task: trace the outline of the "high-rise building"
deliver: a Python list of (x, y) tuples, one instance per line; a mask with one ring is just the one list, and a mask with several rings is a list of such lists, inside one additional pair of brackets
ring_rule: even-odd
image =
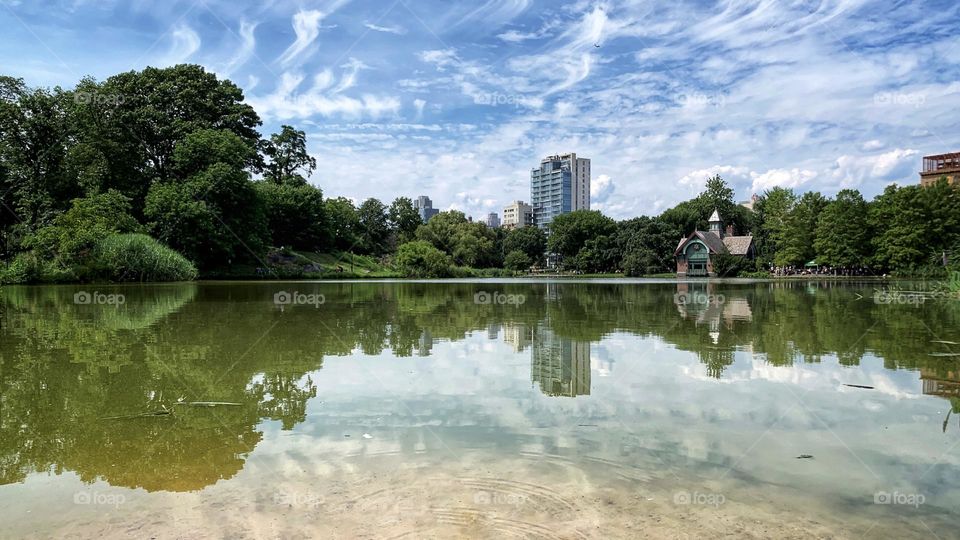
[(560, 396), (575, 397), (581, 395), (591, 395), (591, 346), (589, 341), (575, 341), (558, 335), (546, 324), (542, 323), (534, 330), (531, 352), (531, 381), (539, 386), (542, 393), (549, 396)]
[(522, 201), (515, 201), (504, 208), (503, 215), (502, 226), (507, 229), (511, 229), (534, 225), (534, 215), (532, 206), (527, 204)]
[(501, 224), (500, 219), (497, 213), (492, 212), (487, 215), (486, 221), (486, 225), (491, 228), (499, 228)]
[(537, 227), (546, 228), (555, 216), (578, 210), (588, 210), (590, 206), (590, 192), (591, 164), (590, 159), (577, 157), (576, 153), (548, 156), (542, 160), (539, 168), (531, 169), (531, 201), (534, 211), (534, 219)]
[(433, 208), (431, 199), (429, 197), (421, 195), (414, 202), (414, 207), (420, 215), (422, 221), (425, 223), (431, 218), (439, 213), (438, 209)]

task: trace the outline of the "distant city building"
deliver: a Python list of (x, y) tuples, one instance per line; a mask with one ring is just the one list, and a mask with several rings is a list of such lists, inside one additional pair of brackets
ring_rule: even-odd
[(928, 186), (938, 181), (941, 177), (945, 177), (950, 185), (958, 183), (960, 175), (960, 152), (937, 155), (924, 156), (922, 162), (922, 169), (920, 173), (921, 185)]
[(414, 202), (414, 207), (418, 212), (423, 222), (425, 223), (431, 218), (439, 213), (438, 209), (433, 208), (432, 202), (429, 197), (420, 195)]
[(502, 226), (507, 229), (511, 229), (534, 225), (534, 214), (533, 207), (521, 201), (515, 201), (504, 208)]
[(759, 195), (753, 194), (749, 200), (740, 202), (739, 205), (752, 211), (753, 211), (756, 203), (759, 199)]
[(486, 225), (491, 228), (499, 228), (501, 224), (500, 219), (497, 213), (492, 212), (487, 215), (486, 221)]
[(590, 203), (591, 161), (586, 158), (578, 158), (574, 152), (570, 154), (550, 156), (541, 160), (540, 167), (531, 170), (531, 204), (534, 210), (534, 219), (537, 226), (545, 229), (556, 216), (578, 210), (589, 210)]

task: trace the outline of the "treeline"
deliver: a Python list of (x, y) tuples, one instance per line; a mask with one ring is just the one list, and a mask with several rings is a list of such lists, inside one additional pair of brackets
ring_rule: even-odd
[(869, 203), (857, 191), (843, 190), (832, 201), (815, 192), (800, 196), (779, 187), (762, 195), (753, 212), (735, 203), (733, 190), (719, 177), (710, 178), (703, 193), (658, 215), (617, 222), (595, 211), (578, 211), (555, 218), (547, 234), (534, 228), (505, 231), (473, 222), (460, 212), (442, 212), (424, 225), (409, 198), (398, 198), (388, 205), (372, 197), (357, 205), (347, 198), (325, 198), (320, 188), (306, 182), (318, 165), (307, 151), (305, 133), (287, 125), (266, 138), (257, 131), (262, 122), (239, 88), (193, 64), (123, 73), (99, 82), (86, 78), (72, 89), (29, 88), (21, 79), (0, 76), (0, 282), (182, 280), (248, 266), (271, 274), (268, 253), (273, 249), (320, 253), (350, 252), (379, 258), (385, 266), (413, 278), (522, 272), (551, 262), (570, 272), (645, 275), (674, 272), (673, 251), (679, 239), (696, 228), (707, 229), (706, 218), (716, 209), (737, 234), (754, 234), (760, 257), (749, 263), (720, 256), (715, 262), (727, 275), (809, 262), (838, 267), (865, 266), (884, 271), (917, 272), (935, 268), (944, 251), (956, 251), (960, 220), (958, 191), (942, 182), (929, 188), (892, 186)]

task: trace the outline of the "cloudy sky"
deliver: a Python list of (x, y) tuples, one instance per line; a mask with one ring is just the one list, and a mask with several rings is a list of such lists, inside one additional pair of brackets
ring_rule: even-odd
[(166, 0), (0, 0), (0, 71), (34, 84), (71, 86), (85, 74), (100, 79), (124, 70), (195, 62), (238, 83), (264, 120), (265, 134), (286, 122), (306, 131), (319, 167), (311, 180), (329, 196), (392, 198), (428, 194), (439, 208), (457, 208), (477, 217), (516, 199), (529, 200), (529, 169), (548, 153), (573, 152), (593, 160), (593, 206), (618, 219), (656, 213), (699, 192), (707, 176), (717, 172), (731, 182), (741, 200), (777, 185), (832, 194), (848, 186), (872, 197), (890, 183), (917, 183), (921, 155), (960, 150), (960, 31), (960, 4), (955, 1), (783, 0), (696, 1), (422, 0)]

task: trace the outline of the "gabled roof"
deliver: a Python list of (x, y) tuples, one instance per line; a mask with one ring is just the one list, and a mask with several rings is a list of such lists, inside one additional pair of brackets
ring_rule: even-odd
[(733, 255), (747, 255), (752, 244), (753, 238), (752, 236), (726, 236), (722, 239), (724, 245), (729, 253)]
[(675, 255), (679, 254), (690, 240), (697, 238), (703, 242), (708, 248), (711, 254), (722, 253), (727, 253), (727, 249), (723, 241), (713, 232), (696, 230), (685, 238), (680, 241), (675, 251)]

